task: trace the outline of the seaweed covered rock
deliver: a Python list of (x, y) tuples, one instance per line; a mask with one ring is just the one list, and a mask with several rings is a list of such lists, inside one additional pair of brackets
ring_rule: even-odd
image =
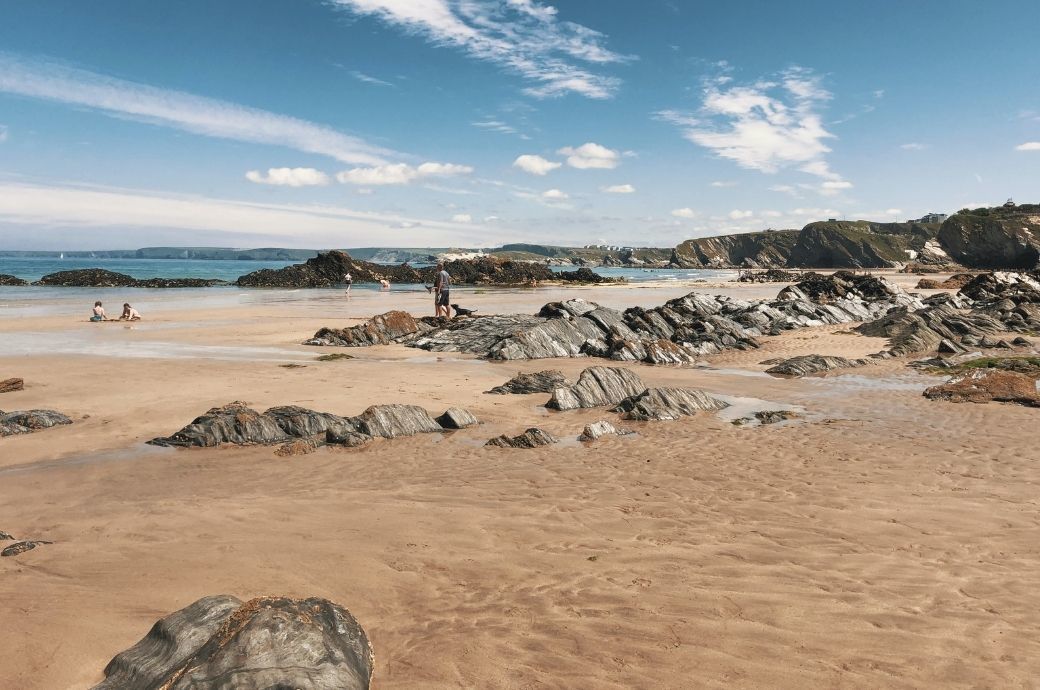
[(555, 277), (564, 282), (570, 283), (587, 284), (614, 283), (624, 282), (624, 278), (612, 277), (610, 278), (601, 276), (585, 266), (573, 271), (563, 271), (556, 273)]
[(1029, 375), (1012, 371), (977, 368), (952, 378), (943, 384), (926, 389), (922, 395), (930, 399), (957, 402), (984, 403), (993, 401), (1016, 403), (1033, 407), (1040, 407), (1040, 399), (1035, 378)]
[[(490, 256), (483, 256), (470, 259), (461, 259), (445, 262), (444, 268), (449, 274), (455, 284), (492, 285), (533, 285), (539, 282), (556, 280), (556, 275), (546, 264), (527, 261), (505, 260)], [(436, 269), (427, 269), (422, 276), (432, 283)]]
[(233, 688), (237, 690), (269, 690), (275, 688), (307, 688), (313, 690), (368, 690), (373, 672), (373, 652), (366, 633), (356, 619), (345, 609), (323, 598), (293, 599), (282, 597), (262, 597), (243, 604), (236, 598), (227, 595), (207, 597), (157, 622), (145, 638), (112, 659), (104, 671), (106, 678), (93, 690), (188, 690), (194, 688)]
[(0, 437), (12, 435), (29, 433), (56, 426), (71, 424), (72, 420), (64, 414), (52, 410), (40, 409), (8, 412), (7, 413), (0, 411)]
[(597, 366), (584, 369), (574, 385), (555, 389), (545, 407), (558, 410), (571, 410), (616, 404), (629, 397), (646, 390), (646, 386), (638, 375), (627, 369), (622, 368)]
[(778, 296), (778, 300), (806, 300), (819, 303), (828, 303), (840, 299), (859, 299), (873, 301), (889, 299), (898, 293), (898, 289), (881, 278), (870, 275), (853, 273), (848, 271), (838, 271), (829, 275), (810, 273), (803, 275), (797, 283), (782, 290)]
[(849, 359), (842, 357), (811, 354), (785, 359), (766, 370), (766, 373), (776, 376), (789, 377), (800, 377), (832, 370), (865, 366), (869, 361), (862, 359)]
[(485, 446), (509, 448), (516, 448), (527, 449), (555, 444), (559, 441), (547, 432), (535, 427), (527, 429), (523, 434), (511, 437), (504, 435), (493, 438), (486, 442)]
[(30, 284), (26, 281), (15, 276), (7, 274), (0, 274), (0, 286), (26, 286)]
[(420, 332), (420, 324), (407, 312), (396, 310), (376, 316), (357, 326), (341, 329), (322, 328), (310, 339), (303, 344), (322, 346), (362, 347), (391, 343)]
[(301, 264), (296, 264), (279, 269), (261, 269), (237, 278), (236, 285), (243, 287), (310, 288), (325, 288), (339, 285), (343, 282), (345, 274), (350, 274), (354, 283), (377, 283), (384, 279), (394, 283), (417, 283), (422, 281), (422, 274), (417, 270), (407, 266), (385, 266), (355, 259), (345, 252), (335, 250), (327, 252), (323, 252)]
[(550, 393), (557, 388), (569, 386), (569, 382), (560, 370), (545, 370), (540, 372), (528, 373), (519, 373), (508, 381), (487, 391), (488, 394), (517, 394)]
[(635, 421), (657, 421), (674, 420), (693, 415), (699, 411), (716, 411), (726, 408), (729, 404), (699, 390), (680, 388), (650, 388), (638, 394), (625, 398), (613, 410), (622, 413), (622, 418)]
[(122, 287), (145, 288), (191, 288), (210, 287), (229, 284), (225, 281), (217, 279), (187, 278), (160, 278), (136, 279), (128, 275), (98, 268), (90, 268), (57, 272), (43, 276), (40, 280), (32, 284), (39, 286), (83, 287)]

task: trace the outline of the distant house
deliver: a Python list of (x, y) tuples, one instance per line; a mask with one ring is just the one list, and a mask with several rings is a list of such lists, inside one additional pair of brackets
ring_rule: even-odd
[(931, 213), (926, 214), (920, 218), (915, 220), (911, 220), (910, 222), (923, 223), (942, 223), (948, 218), (948, 214), (931, 212)]

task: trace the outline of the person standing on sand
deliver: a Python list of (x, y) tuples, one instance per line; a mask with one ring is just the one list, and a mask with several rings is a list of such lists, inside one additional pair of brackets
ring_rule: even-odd
[(440, 316), (442, 315), (451, 320), (450, 303), (450, 276), (444, 268), (444, 262), (438, 262), (437, 267), (437, 273), (435, 277), (433, 289), (435, 297), (435, 316)]
[(109, 319), (102, 306), (102, 301), (96, 301), (93, 310), (93, 315), (91, 316), (90, 321), (95, 322), (105, 321)]
[(346, 293), (349, 297), (351, 291), (352, 281), (352, 277), (349, 272), (344, 275), (343, 279), (346, 286)]

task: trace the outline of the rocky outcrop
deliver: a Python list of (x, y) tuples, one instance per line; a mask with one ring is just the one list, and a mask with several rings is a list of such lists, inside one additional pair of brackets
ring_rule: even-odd
[(1006, 207), (965, 209), (949, 217), (940, 228), (938, 238), (949, 255), (963, 265), (976, 268), (1027, 269), (1036, 268), (1040, 263), (1040, 204)]
[(0, 274), (0, 286), (26, 286), (30, 284), (28, 282), (15, 276), (7, 274)]
[(24, 380), (20, 378), (10, 378), (8, 379), (0, 380), (0, 393), (3, 393), (19, 391), (24, 389)]
[(513, 448), (528, 449), (555, 444), (559, 441), (550, 434), (536, 427), (528, 428), (523, 434), (511, 437), (503, 435), (491, 439), (486, 442), (485, 446), (508, 448)]
[[(462, 259), (446, 262), (444, 268), (449, 274), (455, 284), (490, 285), (533, 285), (541, 282), (557, 280), (557, 275), (547, 266), (540, 262), (505, 260), (487, 256), (470, 259)], [(435, 271), (431, 268), (422, 277), (432, 283)]]
[(821, 268), (881, 268), (897, 266), (917, 257), (927, 242), (935, 237), (936, 227), (915, 223), (877, 223), (866, 221), (843, 221), (832, 220), (810, 223), (803, 228), (791, 252), (788, 267)]
[(585, 267), (572, 271), (562, 271), (554, 274), (554, 278), (566, 283), (585, 284), (620, 283), (625, 282), (625, 278), (615, 277), (605, 277), (600, 275)]
[[(389, 439), (421, 433), (441, 432), (461, 426), (442, 426), (424, 409), (418, 406), (395, 404), (371, 406), (361, 414), (353, 417), (345, 417), (296, 406), (273, 407), (261, 414), (241, 402), (233, 402), (218, 408), (214, 408), (171, 436), (152, 439), (149, 443), (160, 446), (211, 447), (223, 444), (248, 445), (268, 445), (289, 443), (298, 439), (313, 441), (314, 446), (328, 444), (355, 447), (371, 441), (374, 436)], [(453, 408), (443, 416), (450, 424), (462, 424), (473, 415), (459, 408)], [(304, 449), (297, 443), (290, 449), (293, 453)]]
[(959, 273), (951, 276), (947, 279), (943, 281), (938, 281), (930, 279), (921, 279), (916, 286), (917, 289), (953, 289), (958, 290), (962, 288), (972, 281), (975, 276), (969, 273)]
[(38, 409), (24, 411), (4, 412), (0, 411), (0, 437), (19, 434), (30, 433), (55, 426), (71, 424), (72, 420), (64, 414), (52, 410)]
[(787, 265), (790, 254), (798, 239), (799, 230), (780, 230), (738, 234), (688, 240), (677, 246), (672, 252), (671, 265), (681, 268), (736, 268), (740, 267), (757, 268), (782, 267)]
[(630, 435), (635, 432), (625, 429), (619, 429), (609, 422), (605, 421), (598, 421), (585, 426), (578, 440), (582, 442), (591, 442), (608, 435)]
[(569, 382), (560, 370), (545, 370), (540, 372), (530, 373), (520, 373), (505, 383), (486, 391), (489, 394), (517, 394), (550, 393), (557, 388), (569, 386)]
[(771, 283), (775, 282), (788, 283), (793, 283), (799, 281), (802, 277), (802, 273), (794, 271), (790, 271), (777, 268), (771, 268), (764, 271), (750, 271), (752, 270), (741, 271), (737, 279), (738, 282), (754, 283)]
[(545, 407), (558, 410), (569, 410), (602, 406), (616, 404), (629, 397), (644, 391), (646, 387), (638, 375), (628, 369), (598, 366), (588, 368), (583, 371), (574, 385), (555, 389)]
[(360, 690), (369, 689), (373, 670), (373, 652), (365, 630), (347, 610), (323, 598), (293, 599), (282, 597), (262, 597), (243, 603), (234, 597), (224, 595), (205, 598), (157, 622), (142, 641), (113, 658), (104, 670), (105, 678), (94, 690), (187, 690), (195, 688), (235, 688), (241, 690), (266, 690), (276, 688), (298, 688)]
[(952, 303), (931, 303), (926, 308), (912, 311), (905, 307), (895, 309), (879, 319), (856, 327), (856, 331), (864, 335), (875, 337), (885, 337), (889, 339), (888, 356), (903, 356), (922, 352), (935, 351), (943, 341), (957, 342), (966, 334), (976, 334), (995, 333), (1003, 329), (1001, 324), (987, 315), (959, 310)]
[(679, 388), (651, 388), (623, 400), (612, 410), (620, 413), (623, 419), (638, 421), (663, 421), (676, 420), (686, 416), (691, 416), (700, 411), (716, 411), (729, 407), (727, 403), (698, 390)]
[(783, 289), (778, 295), (778, 300), (806, 300), (824, 304), (831, 303), (840, 299), (852, 299), (875, 301), (890, 299), (900, 294), (900, 290), (883, 279), (867, 274), (859, 274), (847, 271), (837, 271), (832, 274), (820, 274), (813, 272), (804, 274), (796, 284)]
[(952, 378), (943, 384), (931, 387), (924, 391), (924, 396), (930, 399), (957, 402), (983, 403), (992, 401), (1015, 403), (1033, 407), (1040, 407), (1040, 400), (1035, 377), (1018, 372), (977, 368)]
[(397, 342), (420, 331), (420, 323), (408, 313), (403, 311), (391, 311), (371, 318), (363, 324), (343, 329), (322, 328), (310, 339), (303, 343), (308, 345), (327, 346), (360, 347)]
[(91, 268), (57, 272), (43, 276), (40, 280), (32, 284), (38, 286), (85, 287), (122, 287), (145, 288), (196, 288), (229, 285), (226, 281), (215, 279), (185, 278), (160, 278), (136, 279), (128, 275), (98, 268)]
[(762, 410), (754, 413), (754, 417), (763, 425), (775, 424), (794, 419), (799, 417), (798, 413), (790, 410)]
[(384, 279), (394, 283), (422, 283), (422, 272), (405, 265), (397, 266), (387, 266), (354, 259), (345, 252), (336, 250), (321, 253), (302, 264), (296, 264), (279, 269), (261, 269), (237, 278), (236, 285), (243, 287), (288, 288), (326, 288), (342, 284), (345, 275), (350, 274), (354, 283), (378, 283)]
[(785, 359), (766, 370), (766, 373), (780, 377), (801, 377), (837, 369), (860, 367), (868, 364), (870, 360), (860, 359), (849, 359), (842, 357), (811, 354)]
[(450, 407), (445, 413), (436, 418), (436, 422), (444, 429), (452, 430), (468, 428), (479, 424), (479, 420), (471, 413), (463, 408), (455, 407)]
[(34, 549), (41, 545), (51, 544), (54, 542), (42, 540), (27, 540), (25, 541), (19, 541), (6, 547), (0, 551), (0, 557), (11, 557)]

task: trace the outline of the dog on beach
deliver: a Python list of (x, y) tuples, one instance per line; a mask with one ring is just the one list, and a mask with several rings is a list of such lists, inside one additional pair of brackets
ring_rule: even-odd
[(453, 304), (450, 306), (454, 309), (456, 317), (463, 316), (471, 316), (478, 310), (474, 309), (468, 309), (461, 307), (457, 304)]

